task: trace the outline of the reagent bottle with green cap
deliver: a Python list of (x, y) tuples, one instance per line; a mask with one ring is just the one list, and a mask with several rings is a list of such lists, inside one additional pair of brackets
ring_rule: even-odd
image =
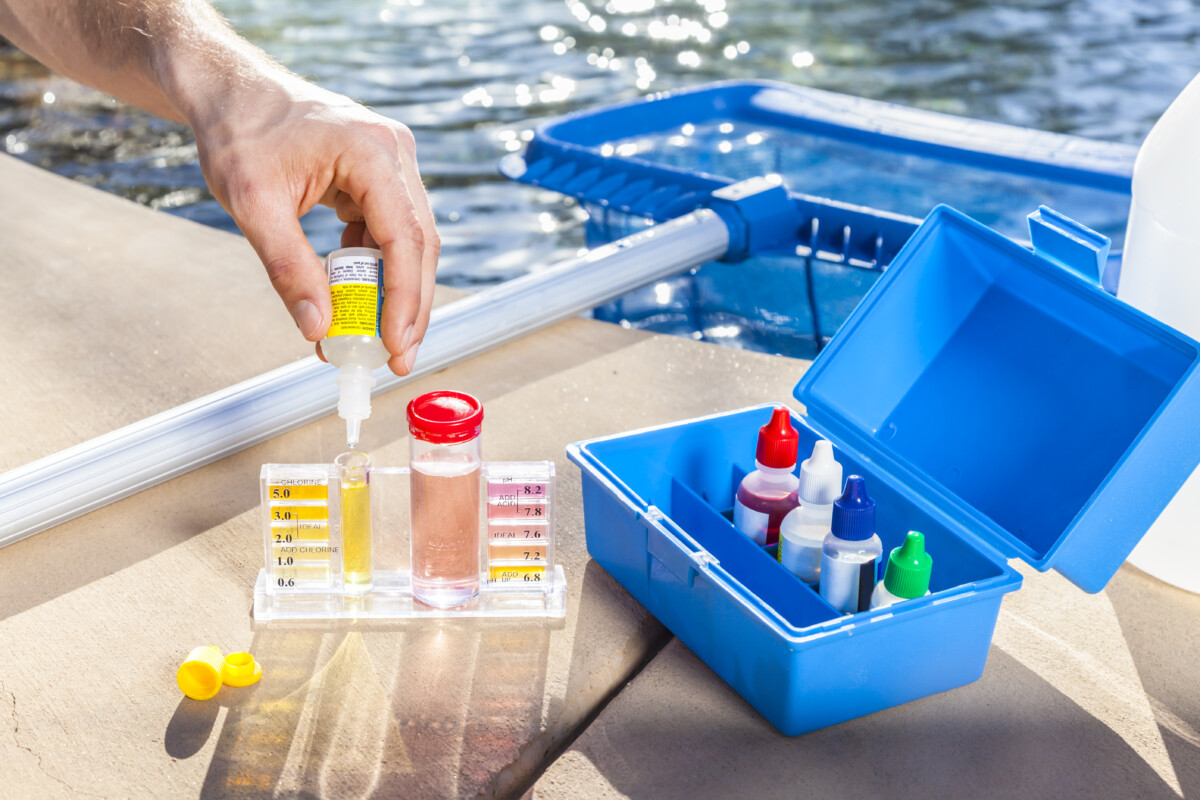
[(882, 543), (875, 531), (875, 502), (866, 494), (864, 478), (852, 474), (847, 480), (843, 495), (833, 503), (832, 529), (823, 542), (820, 578), (820, 594), (831, 606), (845, 614), (868, 610), (876, 582), (876, 568), (882, 553)]
[(822, 548), (825, 537), (831, 530), (833, 504), (842, 491), (842, 465), (835, 460), (831, 443), (823, 438), (815, 443), (811, 456), (801, 463), (798, 494), (800, 505), (788, 513), (781, 524), (778, 555), (781, 563), (791, 572), (807, 583), (814, 583), (819, 580)]
[(350, 450), (358, 449), (361, 424), (371, 413), (370, 393), (376, 382), (371, 372), (387, 363), (390, 357), (380, 338), (380, 318), (383, 301), (383, 268), (382, 251), (373, 248), (353, 247), (334, 251), (327, 256), (326, 267), (332, 302), (332, 319), (328, 333), (321, 343), (321, 351), (328, 362), (339, 368), (338, 382), (340, 389), (338, 413), (347, 423), (347, 445)]
[(923, 533), (910, 530), (901, 546), (892, 550), (887, 562), (883, 581), (876, 586), (871, 598), (870, 609), (889, 605), (907, 599), (912, 599), (930, 594), (929, 586), (933, 559), (925, 552), (925, 543)]

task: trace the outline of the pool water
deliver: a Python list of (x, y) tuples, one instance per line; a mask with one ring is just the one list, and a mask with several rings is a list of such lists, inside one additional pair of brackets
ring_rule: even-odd
[[(723, 78), (774, 79), (973, 117), (1136, 144), (1198, 68), (1193, 44), (1200, 35), (1200, 0), (1133, 2), (1034, 0), (999, 7), (965, 0), (881, 3), (862, 0), (374, 0), (216, 0), (234, 27), (289, 68), (412, 126), (443, 242), (440, 281), (467, 287), (505, 280), (574, 252), (584, 244), (585, 209), (553, 193), (508, 183), (495, 171), (498, 158), (523, 146), (538, 123), (573, 110)], [(219, 228), (236, 229), (206, 190), (187, 128), (154, 117), (47, 72), (15, 52), (0, 50), (0, 147), (15, 156), (126, 198)], [(1040, 194), (1038, 180), (1021, 187), (1019, 202), (967, 168), (957, 168), (952, 180), (907, 156), (892, 160), (885, 171), (834, 144), (796, 148), (798, 161), (778, 166), (801, 191), (920, 216), (935, 202), (960, 204), (1011, 233)], [(1074, 203), (1087, 204), (1103, 232), (1120, 234), (1124, 213), (1118, 200), (1093, 194), (1055, 203), (1068, 215)], [(341, 227), (329, 209), (317, 208), (302, 221), (317, 251), (336, 248)], [(730, 332), (723, 340), (736, 346), (773, 349), (720, 318), (708, 327)], [(725, 157), (740, 159), (750, 132), (738, 130)], [(666, 141), (653, 155), (668, 160), (684, 154)], [(738, 176), (759, 167), (747, 157)], [(788, 154), (796, 143), (788, 141), (775, 150)]]
[(1000, 172), (969, 165), (827, 138), (758, 122), (720, 118), (688, 124), (650, 136), (615, 139), (611, 144), (614, 154), (739, 180), (777, 173), (793, 191), (825, 198), (846, 199), (866, 207), (922, 218), (938, 203), (950, 205), (1012, 238), (1029, 239), (1025, 216), (1044, 204), (1081, 221), (1112, 239), (1116, 248), (1122, 243), (1129, 210), (1129, 192), (1066, 184), (1059, 181)]

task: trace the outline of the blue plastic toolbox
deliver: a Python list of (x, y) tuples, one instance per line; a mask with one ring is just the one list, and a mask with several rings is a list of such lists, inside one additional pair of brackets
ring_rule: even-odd
[(726, 517), (738, 482), (753, 466), (757, 429), (770, 417), (766, 406), (573, 444), (568, 454), (581, 470), (589, 554), (784, 734), (796, 735), (971, 682), (982, 674), (1003, 593), (1018, 589), (1022, 578), (1005, 561), (1018, 557), (1043, 570), (1054, 568), (1086, 591), (1100, 591), (1200, 460), (1200, 393), (1195, 342), (1117, 300), (1093, 282), (1108, 242), (1044, 208), (1032, 218), (1036, 251), (1031, 251), (944, 205), (934, 210), (801, 379), (794, 392), (809, 414), (795, 419), (803, 455), (820, 435), (831, 439), (846, 473), (864, 475), (878, 508), (877, 530), (888, 553), (910, 529), (924, 532), (934, 564), (930, 596), (845, 617), (732, 526)]

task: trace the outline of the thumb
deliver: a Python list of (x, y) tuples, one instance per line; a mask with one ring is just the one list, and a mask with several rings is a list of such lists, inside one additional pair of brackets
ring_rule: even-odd
[(317, 341), (324, 337), (331, 320), (331, 304), (326, 273), (321, 261), (308, 242), (294, 213), (285, 207), (273, 206), (235, 220), (260, 258), (273, 285), (300, 331), (308, 341)]

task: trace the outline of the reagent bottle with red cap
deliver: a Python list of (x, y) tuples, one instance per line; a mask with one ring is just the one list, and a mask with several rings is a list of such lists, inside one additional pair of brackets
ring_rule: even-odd
[(786, 408), (776, 407), (767, 425), (760, 428), (756, 456), (756, 470), (746, 475), (737, 490), (734, 508), (734, 526), (761, 546), (778, 543), (780, 526), (785, 516), (799, 505), (798, 494), (799, 480), (793, 472), (796, 466), (799, 436), (791, 424), (790, 415)]

